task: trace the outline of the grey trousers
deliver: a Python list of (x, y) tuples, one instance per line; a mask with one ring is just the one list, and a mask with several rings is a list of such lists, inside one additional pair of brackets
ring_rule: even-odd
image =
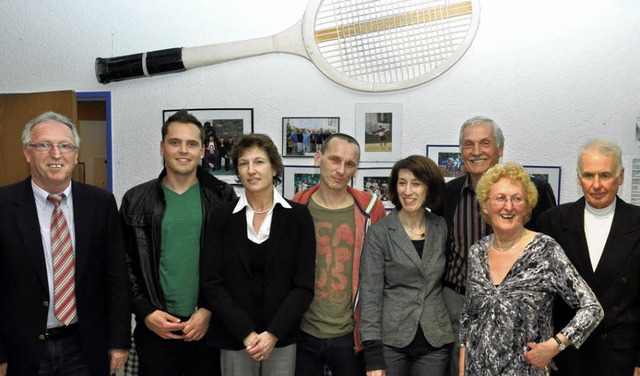
[(459, 318), (464, 305), (465, 295), (459, 294), (453, 290), (447, 287), (443, 287), (443, 296), (448, 310), (454, 333), (455, 339), (454, 343), (452, 344), (451, 355), (451, 364), (450, 368), (451, 372), (451, 376), (459, 376), (459, 371), (458, 363), (459, 361), (459, 348), (460, 344), (459, 339)]
[(294, 376), (296, 359), (296, 345), (292, 344), (281, 348), (274, 348), (267, 360), (258, 362), (254, 360), (248, 355), (244, 349), (235, 351), (231, 350), (221, 350), (221, 362), (222, 376)]

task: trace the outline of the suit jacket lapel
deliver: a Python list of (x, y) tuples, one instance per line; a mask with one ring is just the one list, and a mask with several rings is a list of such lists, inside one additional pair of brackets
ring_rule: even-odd
[(433, 247), (438, 247), (443, 243), (443, 239), (445, 236), (445, 229), (440, 226), (439, 223), (434, 220), (431, 214), (427, 214), (427, 232), (423, 250), (422, 263), (423, 267), (421, 269), (426, 278), (427, 276), (425, 273), (429, 265), (436, 254), (436, 251), (433, 250)]
[(92, 235), (92, 225), (94, 214), (94, 206), (91, 202), (84, 187), (73, 180), (72, 186), (74, 221), (75, 241), (75, 276), (77, 285), (82, 279), (90, 252), (90, 242)]
[(246, 216), (246, 208), (240, 211), (231, 215), (231, 222), (230, 226), (234, 244), (246, 272), (251, 275), (250, 257), (248, 244)]
[(269, 237), (269, 245), (267, 249), (266, 262), (266, 270), (269, 270), (273, 260), (277, 251), (276, 246), (280, 244), (285, 244), (282, 239), (285, 235), (287, 225), (291, 223), (288, 219), (290, 211), (294, 209), (285, 209), (280, 205), (276, 205), (273, 212)]
[(638, 229), (634, 228), (634, 224), (631, 220), (628, 209), (627, 204), (618, 199), (616, 204), (616, 208), (610, 231), (602, 255), (595, 272), (595, 277), (592, 287), (596, 293), (602, 291), (608, 287), (614, 280), (618, 270), (622, 267), (628, 258), (630, 253), (634, 251), (632, 244), (637, 240), (637, 233)]
[(413, 244), (407, 235), (401, 223), (398, 215), (398, 211), (394, 210), (388, 215), (391, 217), (389, 223), (389, 228), (394, 231), (390, 231), (390, 239), (395, 243), (396, 247), (402, 251), (416, 266), (417, 268), (421, 270), (422, 260), (417, 253)]
[(563, 230), (568, 232), (568, 236), (570, 237), (572, 246), (564, 250), (567, 255), (573, 263), (576, 268), (586, 281), (591, 285), (594, 280), (594, 273), (589, 254), (589, 252), (584, 229), (584, 212), (585, 204), (584, 197), (576, 202), (572, 209), (571, 217), (575, 219), (569, 222)]
[(20, 190), (15, 198), (13, 211), (13, 215), (17, 224), (21, 238), (25, 246), (24, 248), (25, 252), (31, 260), (37, 275), (44, 287), (48, 290), (48, 283), (44, 253), (40, 228), (36, 206), (30, 177), (21, 184)]

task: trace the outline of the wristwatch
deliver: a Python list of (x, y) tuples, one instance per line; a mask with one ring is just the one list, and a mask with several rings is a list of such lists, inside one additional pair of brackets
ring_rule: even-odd
[(557, 343), (558, 345), (559, 350), (561, 351), (565, 350), (566, 346), (557, 336), (558, 335), (554, 335), (553, 338)]

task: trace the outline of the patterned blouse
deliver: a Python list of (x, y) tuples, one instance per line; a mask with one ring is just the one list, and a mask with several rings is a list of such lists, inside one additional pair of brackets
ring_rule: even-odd
[(528, 350), (526, 342), (544, 342), (555, 334), (552, 322), (552, 309), (556, 294), (578, 311), (573, 319), (561, 332), (578, 348), (603, 318), (603, 311), (594, 294), (570, 262), (557, 242), (548, 236), (538, 233), (527, 246), (499, 285), (493, 285), (488, 266), (488, 255), (490, 236), (486, 236), (470, 248), (468, 264), (468, 280), (465, 303), (460, 318), (460, 342), (465, 348), (465, 375), (518, 375), (546, 375), (546, 370), (534, 369), (524, 359), (524, 353)]

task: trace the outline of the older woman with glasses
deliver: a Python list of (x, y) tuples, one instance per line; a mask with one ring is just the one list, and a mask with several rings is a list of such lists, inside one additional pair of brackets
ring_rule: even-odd
[[(485, 237), (472, 246), (469, 252), (466, 301), (460, 319), (460, 375), (547, 375), (553, 357), (570, 345), (579, 347), (602, 319), (603, 311), (594, 294), (567, 258), (559, 245), (551, 237), (528, 230), (524, 226), (537, 202), (537, 191), (526, 170), (515, 163), (496, 164), (484, 174), (477, 185), (476, 192), (483, 218), (492, 226), (493, 234)], [(577, 311), (570, 323), (565, 328), (553, 328), (551, 312), (556, 294)]]

